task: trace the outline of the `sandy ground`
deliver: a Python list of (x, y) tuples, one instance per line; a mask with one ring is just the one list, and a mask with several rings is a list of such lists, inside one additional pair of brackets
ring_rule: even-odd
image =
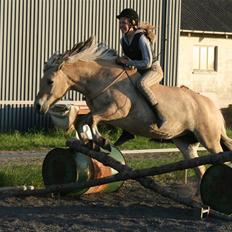
[[(13, 197), (0, 200), (0, 231), (81, 231), (168, 231), (205, 231), (209, 232), (214, 231), (232, 231), (232, 222), (227, 222), (211, 217), (199, 220), (199, 212), (174, 202), (140, 186), (136, 181), (126, 181), (122, 187), (117, 192), (111, 193), (103, 193), (83, 195), (83, 196), (50, 197), (39, 198), (35, 197), (17, 198)], [(189, 183), (187, 186), (182, 183), (171, 183), (169, 187), (171, 190), (176, 191), (183, 195), (191, 195), (194, 190), (194, 184)]]

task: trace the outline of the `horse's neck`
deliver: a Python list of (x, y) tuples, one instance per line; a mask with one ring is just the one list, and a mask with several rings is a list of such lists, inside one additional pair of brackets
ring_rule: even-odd
[[(86, 98), (92, 98), (100, 93), (109, 87), (110, 89), (113, 82), (122, 82), (123, 85), (127, 84), (121, 80), (129, 79), (126, 81), (128, 85), (132, 85), (132, 82), (136, 83), (137, 75), (135, 70), (127, 70), (123, 74), (123, 69), (121, 66), (115, 65), (115, 63), (107, 61), (89, 62), (80, 61), (74, 65), (67, 67), (65, 70), (66, 74), (76, 83), (71, 88), (80, 92), (86, 96)], [(130, 76), (130, 79), (127, 77)]]
[(86, 73), (83, 73), (83, 74), (80, 79), (81, 79), (81, 82), (85, 84), (85, 88), (87, 92), (86, 94), (95, 95), (111, 84), (123, 70), (121, 66), (117, 66), (111, 62), (97, 61), (99, 62), (94, 62), (88, 65), (88, 69), (90, 69), (92, 73), (87, 73), (90, 75), (86, 75)]
[(65, 65), (62, 69), (63, 71), (72, 82), (73, 84), (71, 87), (71, 89), (75, 90), (85, 95), (89, 92), (87, 91), (92, 88), (92, 86), (96, 85), (97, 83), (96, 76), (100, 71), (101, 67), (94, 62), (92, 62), (78, 61), (78, 62), (71, 64)]
[(89, 82), (87, 87), (88, 91), (88, 96), (86, 96), (87, 98), (92, 99), (96, 98), (97, 96), (102, 94), (113, 86), (116, 81), (117, 83), (118, 74), (119, 76), (121, 72), (122, 74), (122, 70), (115, 70), (117, 71), (107, 68), (103, 67), (99, 72), (94, 75)]

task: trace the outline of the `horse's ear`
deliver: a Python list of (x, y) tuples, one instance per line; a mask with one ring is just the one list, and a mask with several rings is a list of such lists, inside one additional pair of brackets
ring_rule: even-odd
[(58, 63), (57, 70), (60, 70), (62, 67), (64, 63), (65, 62), (61, 62), (59, 65)]
[(91, 46), (93, 43), (95, 39), (95, 36), (91, 36), (91, 37), (87, 39), (84, 43), (83, 49), (81, 50), (84, 50), (90, 47), (91, 47)]

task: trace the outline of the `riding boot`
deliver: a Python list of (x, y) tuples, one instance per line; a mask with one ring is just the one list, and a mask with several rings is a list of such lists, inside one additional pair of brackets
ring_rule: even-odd
[(124, 129), (122, 133), (116, 142), (114, 144), (115, 146), (119, 146), (123, 144), (129, 140), (134, 139), (134, 135), (131, 134), (125, 130)]
[(153, 104), (152, 109), (156, 117), (156, 123), (158, 128), (162, 128), (161, 127), (166, 121), (165, 117), (162, 115), (161, 114), (159, 111), (157, 106), (158, 104), (155, 105), (154, 106)]

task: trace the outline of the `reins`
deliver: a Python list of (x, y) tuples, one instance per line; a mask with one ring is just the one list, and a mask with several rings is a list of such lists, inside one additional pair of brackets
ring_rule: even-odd
[(136, 89), (136, 86), (132, 80), (130, 75), (128, 73), (126, 69), (124, 67), (125, 72), (127, 75), (127, 77), (130, 81), (133, 87), (134, 86)]
[(95, 99), (96, 98), (101, 95), (113, 85), (120, 79), (125, 72), (127, 73), (125, 69), (123, 69), (116, 77), (112, 82), (100, 91), (98, 92), (89, 99), (91, 101)]

